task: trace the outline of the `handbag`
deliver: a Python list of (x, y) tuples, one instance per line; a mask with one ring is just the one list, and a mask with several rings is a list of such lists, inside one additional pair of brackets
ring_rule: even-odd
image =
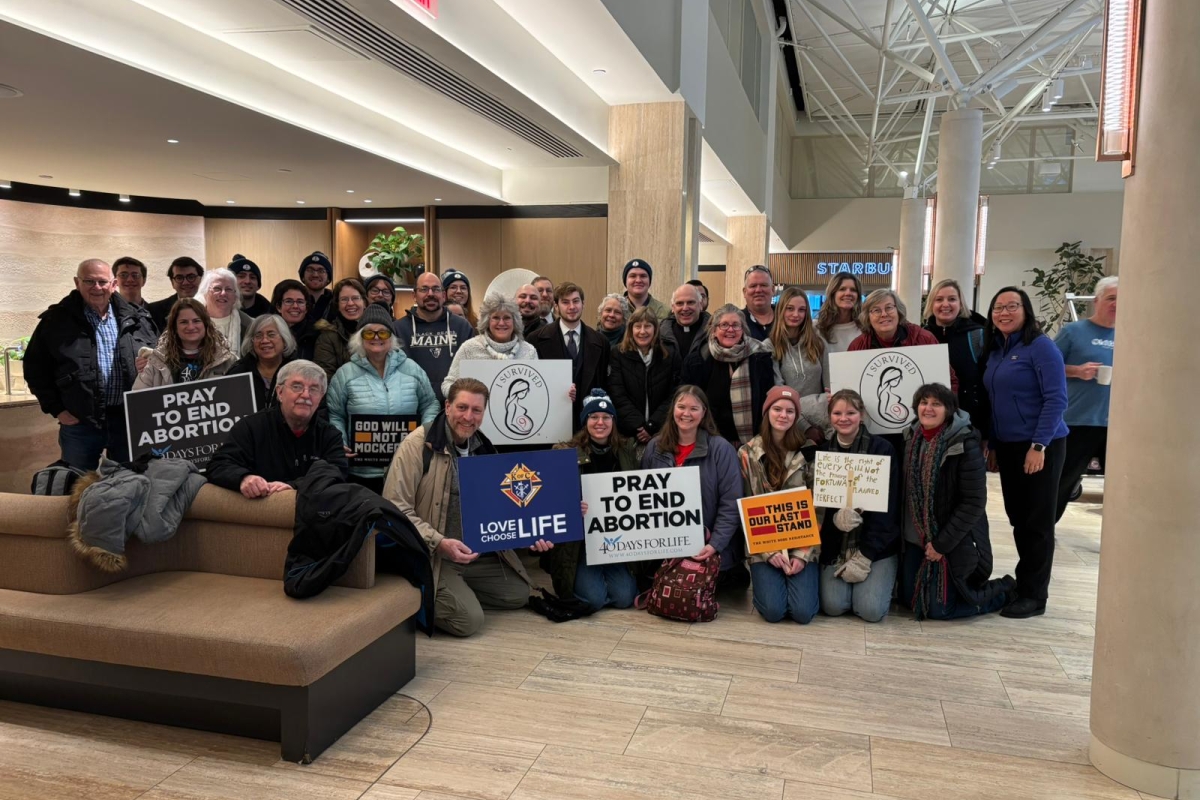
[(720, 554), (715, 554), (704, 561), (697, 561), (691, 558), (678, 558), (665, 560), (656, 572), (651, 589), (639, 596), (635, 602), (635, 607), (647, 610), (650, 614), (687, 622), (705, 622), (713, 620), (719, 611), (719, 604), (716, 599), (716, 584), (720, 569)]

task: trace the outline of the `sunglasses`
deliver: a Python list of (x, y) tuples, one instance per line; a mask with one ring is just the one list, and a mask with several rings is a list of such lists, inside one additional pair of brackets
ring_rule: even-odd
[(364, 330), (361, 335), (363, 340), (372, 341), (377, 339), (385, 341), (390, 339), (393, 335), (391, 331), (386, 329), (384, 330)]

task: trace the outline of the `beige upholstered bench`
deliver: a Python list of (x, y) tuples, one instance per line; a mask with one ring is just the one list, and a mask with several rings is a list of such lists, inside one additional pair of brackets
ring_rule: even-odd
[(311, 600), (295, 600), (284, 595), (282, 581), (286, 548), (292, 534), (294, 495), (284, 494), (253, 502), (214, 486), (204, 486), (174, 538), (154, 546), (130, 542), (126, 571), (106, 574), (83, 562), (67, 544), (67, 499), (0, 493), (0, 698), (281, 741), (283, 759), (308, 762), (414, 676), (414, 617), (420, 606), (420, 592), (400, 577), (374, 575), (374, 548), (369, 541), (340, 582)]

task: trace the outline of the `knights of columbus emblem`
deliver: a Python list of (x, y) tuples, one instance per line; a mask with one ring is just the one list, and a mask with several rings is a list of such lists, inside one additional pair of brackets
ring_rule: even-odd
[(541, 489), (542, 481), (537, 473), (522, 464), (518, 464), (507, 474), (501, 484), (502, 492), (519, 507), (523, 508), (528, 506), (532, 500)]

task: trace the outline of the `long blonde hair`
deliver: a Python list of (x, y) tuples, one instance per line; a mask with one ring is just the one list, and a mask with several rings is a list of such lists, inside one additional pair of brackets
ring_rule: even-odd
[(843, 281), (848, 280), (853, 281), (856, 292), (856, 301), (850, 319), (858, 326), (858, 319), (862, 309), (861, 304), (862, 289), (859, 279), (850, 273), (838, 272), (830, 279), (825, 292), (825, 299), (821, 307), (817, 321), (817, 329), (823, 339), (827, 342), (831, 341), (832, 329), (838, 322), (838, 310), (834, 298)]
[(969, 319), (970, 313), (966, 305), (964, 295), (960, 284), (955, 279), (943, 279), (932, 286), (928, 294), (924, 310), (924, 317), (922, 323), (934, 316), (933, 306), (935, 297), (940, 290), (947, 288), (952, 288), (957, 292), (960, 304), (959, 317)]
[(785, 314), (788, 303), (795, 298), (803, 299), (805, 307), (805, 317), (799, 328), (798, 342), (805, 357), (809, 362), (820, 362), (824, 353), (825, 347), (824, 341), (816, 333), (807, 296), (804, 291), (796, 287), (788, 287), (782, 293), (776, 307), (776, 320), (769, 335), (769, 340), (774, 352), (774, 359), (778, 361), (782, 360), (792, 344), (785, 323)]

